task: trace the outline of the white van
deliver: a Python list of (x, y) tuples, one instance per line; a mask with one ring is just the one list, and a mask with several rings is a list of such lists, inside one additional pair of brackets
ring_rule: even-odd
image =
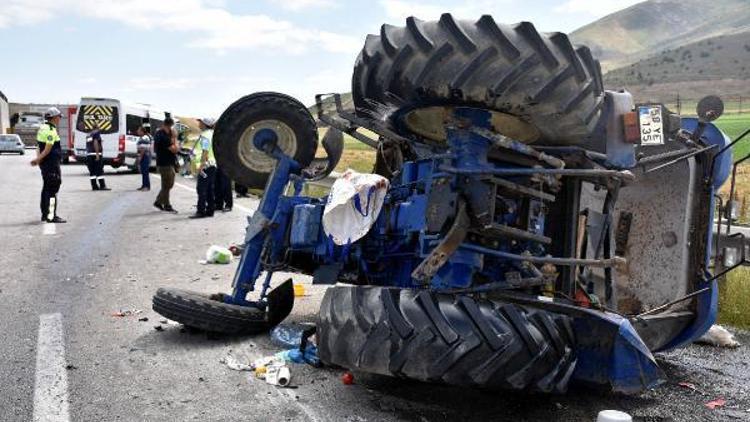
[[(123, 165), (135, 170), (137, 152), (137, 128), (147, 122), (151, 124), (152, 134), (162, 125), (165, 118), (169, 113), (157, 109), (147, 104), (127, 104), (115, 99), (103, 98), (83, 97), (79, 102), (75, 135), (75, 153), (77, 161), (85, 161), (86, 153), (86, 139), (91, 131), (98, 126), (101, 134), (104, 164), (117, 168)], [(152, 166), (155, 166), (155, 160), (152, 160)]]

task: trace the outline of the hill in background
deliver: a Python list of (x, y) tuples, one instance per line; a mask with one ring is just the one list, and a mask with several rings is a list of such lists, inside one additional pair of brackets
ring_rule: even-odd
[(604, 75), (605, 86), (610, 89), (625, 88), (633, 93), (639, 100), (657, 100), (668, 102), (678, 96), (684, 98), (696, 98), (711, 94), (716, 94), (727, 97), (750, 96), (750, 31), (728, 35), (722, 35), (695, 42), (672, 49), (667, 49), (650, 57), (611, 71)]
[(582, 27), (570, 34), (572, 41), (589, 46), (594, 54), (601, 61), (604, 72), (615, 69), (641, 60), (668, 49), (672, 50), (684, 45), (715, 37), (750, 31), (750, 0), (649, 0), (612, 14)]

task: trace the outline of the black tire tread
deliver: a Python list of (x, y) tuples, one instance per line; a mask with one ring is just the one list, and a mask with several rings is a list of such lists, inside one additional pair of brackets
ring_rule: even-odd
[[(241, 98), (229, 106), (221, 115), (215, 126), (213, 138), (215, 155), (219, 167), (231, 180), (250, 188), (263, 189), (269, 176), (270, 172), (263, 171), (247, 168), (237, 156), (236, 147), (240, 137), (244, 131), (253, 120), (262, 120), (259, 116), (274, 117), (280, 113), (286, 117), (286, 123), (295, 131), (297, 142), (297, 149), (293, 158), (303, 167), (307, 167), (314, 159), (318, 144), (318, 133), (315, 121), (306, 107), (293, 97), (275, 92), (258, 92)], [(291, 122), (290, 116), (297, 120)]]
[(513, 26), (499, 24), (487, 14), (475, 22), (455, 19), (451, 14), (443, 14), (438, 21), (422, 21), (410, 16), (403, 27), (382, 25), (379, 36), (369, 35), (355, 65), (352, 82), (352, 90), (355, 108), (362, 115), (389, 113), (388, 118), (399, 116), (401, 110), (438, 104), (477, 106), (516, 115), (535, 126), (541, 133), (540, 143), (563, 144), (583, 143), (600, 129), (598, 117), (602, 116), (601, 103), (604, 94), (600, 66), (586, 46), (574, 46), (567, 35), (561, 33), (541, 34), (530, 22), (522, 22)]
[(262, 309), (227, 304), (211, 299), (209, 295), (180, 289), (168, 288), (159, 288), (152, 300), (152, 307), (154, 311), (165, 317), (191, 327), (199, 328), (206, 331), (230, 334), (250, 334), (264, 332), (271, 328), (267, 322), (265, 313)]
[(318, 325), (318, 345), (320, 358), (325, 363), (365, 372), (459, 385), (551, 392), (564, 392), (576, 363), (575, 341), (568, 317), (542, 310), (508, 303), (498, 303), (463, 295), (447, 295), (424, 291), (383, 287), (338, 285), (328, 289), (321, 304)]

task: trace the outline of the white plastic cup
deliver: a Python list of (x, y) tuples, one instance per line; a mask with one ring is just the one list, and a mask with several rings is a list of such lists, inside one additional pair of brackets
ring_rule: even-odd
[(632, 417), (627, 413), (615, 410), (604, 410), (599, 412), (597, 417), (596, 422), (632, 422)]

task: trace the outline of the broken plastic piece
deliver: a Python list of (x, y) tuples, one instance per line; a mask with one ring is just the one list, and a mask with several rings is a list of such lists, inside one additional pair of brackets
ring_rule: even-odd
[(726, 400), (722, 398), (718, 398), (716, 399), (705, 403), (705, 406), (710, 409), (713, 410), (718, 407), (722, 407), (726, 404)]
[(237, 371), (253, 371), (253, 366), (248, 364), (241, 363), (235, 358), (231, 355), (228, 355), (220, 360), (220, 364), (221, 363), (225, 364), (229, 369)]
[(139, 309), (130, 309), (122, 310), (122, 309), (112, 313), (113, 318), (114, 317), (124, 317), (137, 315), (143, 312)]

